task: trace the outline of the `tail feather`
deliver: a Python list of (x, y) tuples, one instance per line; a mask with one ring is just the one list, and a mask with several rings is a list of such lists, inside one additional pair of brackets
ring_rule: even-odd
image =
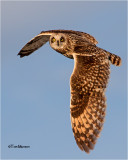
[(109, 59), (113, 65), (114, 64), (116, 66), (120, 66), (121, 64), (121, 58), (118, 56), (114, 54), (110, 54)]
[(105, 51), (108, 55), (108, 57), (111, 63), (116, 66), (120, 66), (121, 64), (121, 58), (118, 56), (105, 50)]

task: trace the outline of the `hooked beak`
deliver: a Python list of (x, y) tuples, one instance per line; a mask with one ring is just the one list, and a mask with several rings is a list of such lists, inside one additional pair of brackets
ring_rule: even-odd
[(59, 46), (59, 41), (57, 41), (57, 45)]

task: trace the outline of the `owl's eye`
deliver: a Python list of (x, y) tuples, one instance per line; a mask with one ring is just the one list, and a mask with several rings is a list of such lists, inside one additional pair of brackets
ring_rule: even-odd
[(53, 43), (57, 40), (53, 37), (52, 39), (51, 39), (52, 44)]
[(62, 42), (66, 41), (65, 40), (64, 37), (61, 37), (60, 40)]

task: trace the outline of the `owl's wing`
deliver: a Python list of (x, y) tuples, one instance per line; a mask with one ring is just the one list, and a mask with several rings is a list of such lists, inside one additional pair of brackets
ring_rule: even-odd
[(74, 60), (75, 62), (74, 70), (71, 77), (70, 81), (71, 99), (70, 103), (71, 123), (73, 132), (76, 142), (80, 149), (85, 151), (85, 152), (89, 153), (91, 149), (94, 149), (95, 144), (100, 133), (101, 132), (104, 121), (106, 110), (106, 100), (104, 92), (107, 84), (110, 72), (109, 69), (110, 63), (109, 65), (109, 60), (101, 64), (97, 64), (93, 62), (92, 57), (88, 56), (75, 56)]
[[(48, 31), (43, 31), (39, 34), (36, 36), (31, 40), (22, 48), (18, 54), (21, 57), (27, 56), (34, 52), (34, 51), (38, 49), (42, 46), (47, 42), (49, 41), (50, 36), (54, 33), (60, 33), (71, 34), (75, 34), (82, 37), (88, 42), (92, 44), (96, 44), (98, 43), (94, 37), (89, 34), (83, 32), (68, 30), (50, 30)], [(69, 58), (73, 59), (73, 56), (71, 55), (64, 54), (66, 55), (63, 55)]]
[(39, 34), (32, 39), (22, 48), (18, 54), (19, 56), (20, 54), (20, 57), (28, 56), (29, 55), (34, 52), (34, 51), (38, 49), (42, 46), (47, 42), (48, 42), (50, 37), (52, 33), (47, 32), (43, 32)]

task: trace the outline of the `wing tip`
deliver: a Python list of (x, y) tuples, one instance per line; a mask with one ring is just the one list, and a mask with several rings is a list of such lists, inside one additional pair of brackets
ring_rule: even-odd
[(22, 58), (27, 55), (22, 54), (22, 52), (20, 52), (16, 55), (19, 56), (21, 57), (19, 58)]

